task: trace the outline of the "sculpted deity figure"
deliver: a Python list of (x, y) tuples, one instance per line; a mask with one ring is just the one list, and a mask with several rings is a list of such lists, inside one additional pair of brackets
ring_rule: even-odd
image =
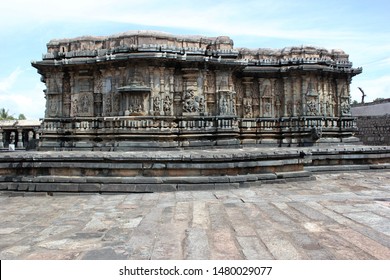
[(341, 110), (342, 114), (344, 114), (345, 115), (350, 113), (350, 107), (349, 102), (345, 101), (343, 101), (341, 105)]
[(252, 106), (249, 100), (247, 100), (246, 104), (244, 106), (244, 116), (248, 118), (252, 117)]
[(81, 108), (80, 108), (82, 112), (87, 112), (89, 111), (90, 101), (87, 95), (84, 95), (81, 100)]
[(171, 115), (171, 101), (169, 96), (167, 95), (165, 98), (163, 108), (165, 116), (166, 115)]
[(220, 106), (220, 111), (221, 115), (226, 115), (227, 113), (228, 108), (227, 106), (227, 102), (226, 98), (223, 98)]
[(193, 90), (189, 90), (185, 92), (183, 98), (183, 111), (186, 112), (195, 112), (196, 110), (195, 106), (196, 107), (199, 107), (198, 104), (195, 104), (194, 92)]
[(76, 116), (78, 113), (78, 100), (76, 99), (74, 99), (72, 104), (72, 108), (73, 116)]
[(315, 101), (309, 101), (307, 104), (307, 114), (313, 116), (317, 115), (317, 106)]
[(271, 116), (271, 112), (272, 106), (270, 102), (266, 102), (264, 105), (264, 111), (263, 115), (266, 117), (270, 117)]
[(155, 112), (159, 112), (160, 110), (160, 99), (157, 95), (154, 99), (153, 104), (153, 109)]

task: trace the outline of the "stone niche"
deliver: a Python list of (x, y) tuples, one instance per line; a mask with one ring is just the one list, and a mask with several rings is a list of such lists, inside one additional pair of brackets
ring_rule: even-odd
[[(45, 84), (46, 112), (42, 127), (41, 149), (92, 149), (105, 150), (173, 147), (243, 145), (247, 144), (288, 146), (295, 145), (313, 145), (328, 143), (354, 142), (355, 122), (350, 113), (350, 85), (352, 77), (362, 72), (362, 68), (353, 68), (344, 51), (301, 46), (274, 50), (262, 48), (253, 50), (233, 47), (233, 41), (228, 37), (180, 36), (148, 31), (139, 31), (104, 37), (83, 37), (50, 41), (42, 60), (32, 63), (42, 76), (42, 80)], [(313, 130), (322, 132), (320, 136), (312, 137)]]

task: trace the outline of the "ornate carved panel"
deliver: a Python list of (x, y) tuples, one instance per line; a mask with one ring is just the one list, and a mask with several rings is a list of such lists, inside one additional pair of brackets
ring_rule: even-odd
[(182, 110), (183, 110), (183, 114), (189, 113), (193, 113), (197, 114), (206, 112), (205, 111), (205, 104), (204, 97), (196, 94), (195, 91), (190, 89), (190, 90), (185, 91), (183, 94), (182, 101), (183, 105)]
[(86, 93), (81, 93), (79, 94), (78, 107), (78, 116), (93, 116), (94, 114), (94, 106), (93, 95), (92, 93), (88, 93), (84, 92)]
[(48, 100), (47, 116), (50, 117), (55, 117), (60, 116), (61, 112), (61, 95), (57, 94), (52, 94), (47, 96)]
[(219, 115), (226, 116), (236, 115), (236, 94), (235, 92), (225, 91), (218, 91), (218, 97), (219, 95), (218, 101)]

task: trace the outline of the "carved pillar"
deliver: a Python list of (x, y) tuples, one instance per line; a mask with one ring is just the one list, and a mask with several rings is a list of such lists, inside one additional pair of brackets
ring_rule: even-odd
[(0, 148), (4, 148), (3, 137), (3, 131), (4, 130), (0, 129)]
[(172, 95), (174, 92), (174, 73), (175, 69), (173, 68), (169, 68), (169, 75), (170, 73), (169, 80), (169, 90)]
[(100, 70), (97, 70), (96, 74), (95, 72), (94, 83), (94, 116), (102, 116), (102, 99), (103, 83), (103, 79), (102, 74)]
[(71, 113), (71, 78), (69, 74), (67, 73), (65, 73), (63, 79), (63, 108), (62, 115), (65, 117), (69, 117)]
[(245, 77), (243, 78), (244, 90), (243, 111), (243, 117), (246, 118), (252, 118), (253, 116), (253, 100), (252, 95), (253, 95), (252, 91), (253, 83), (253, 78), (251, 77)]
[(292, 115), (295, 116), (299, 115), (300, 114), (300, 110), (299, 106), (300, 106), (299, 82), (298, 77), (294, 75), (294, 76), (291, 77), (292, 98), (293, 106), (292, 111)]
[(302, 74), (301, 81), (301, 86), (300, 90), (302, 105), (302, 115), (306, 115), (307, 108), (306, 101), (306, 96), (305, 92), (306, 88), (305, 86), (306, 84), (306, 77), (303, 75)]
[(259, 78), (258, 81), (258, 91), (259, 89), (258, 95), (260, 96), (259, 113), (259, 117), (263, 117), (264, 115), (262, 94), (262, 79)]
[(203, 84), (204, 88), (203, 90), (205, 97), (205, 101), (207, 109), (208, 114), (214, 115), (218, 114), (215, 112), (216, 92), (215, 77), (214, 73), (208, 70), (204, 70), (203, 74), (204, 78), (204, 82)]
[(155, 98), (156, 98), (154, 90), (154, 66), (153, 68), (152, 66), (148, 68), (149, 74), (149, 84), (151, 91), (151, 92), (149, 100), (149, 115), (156, 115), (160, 111), (159, 106), (156, 109), (157, 102), (155, 105)]
[(288, 106), (290, 103), (291, 102), (289, 94), (288, 94), (290, 82), (289, 84), (289, 78), (287, 77), (283, 77), (283, 89), (284, 101), (283, 112), (282, 116), (289, 116), (291, 112), (290, 111), (289, 113), (290, 109)]
[(162, 108), (164, 113), (164, 115), (168, 116), (172, 115), (173, 111), (172, 104), (173, 106), (174, 90), (174, 68), (169, 68), (169, 92), (166, 92), (165, 96), (162, 102), (163, 102)]
[(339, 79), (335, 80), (337, 81), (337, 92), (339, 104), (338, 108), (339, 112), (339, 116), (349, 116), (351, 115), (350, 108), (350, 98), (348, 90), (348, 85), (349, 81), (344, 79), (339, 78)]
[(160, 92), (161, 94), (165, 92), (165, 67), (160, 67)]
[(20, 128), (17, 132), (18, 132), (18, 135), (17, 148), (23, 148), (23, 132)]

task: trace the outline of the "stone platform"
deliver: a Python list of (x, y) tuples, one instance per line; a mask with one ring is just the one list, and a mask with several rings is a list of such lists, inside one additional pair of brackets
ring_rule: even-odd
[(192, 190), (202, 190), (236, 188), (248, 188), (250, 182), (260, 181), (270, 183), (314, 179), (313, 172), (347, 171), (390, 168), (390, 147), (350, 146), (334, 146), (328, 147), (294, 148), (269, 148), (247, 147), (236, 149), (200, 149), (152, 151), (102, 152), (93, 151), (7, 152), (0, 153), (0, 190), (43, 192), (94, 192), (98, 193), (123, 192), (154, 192)]

